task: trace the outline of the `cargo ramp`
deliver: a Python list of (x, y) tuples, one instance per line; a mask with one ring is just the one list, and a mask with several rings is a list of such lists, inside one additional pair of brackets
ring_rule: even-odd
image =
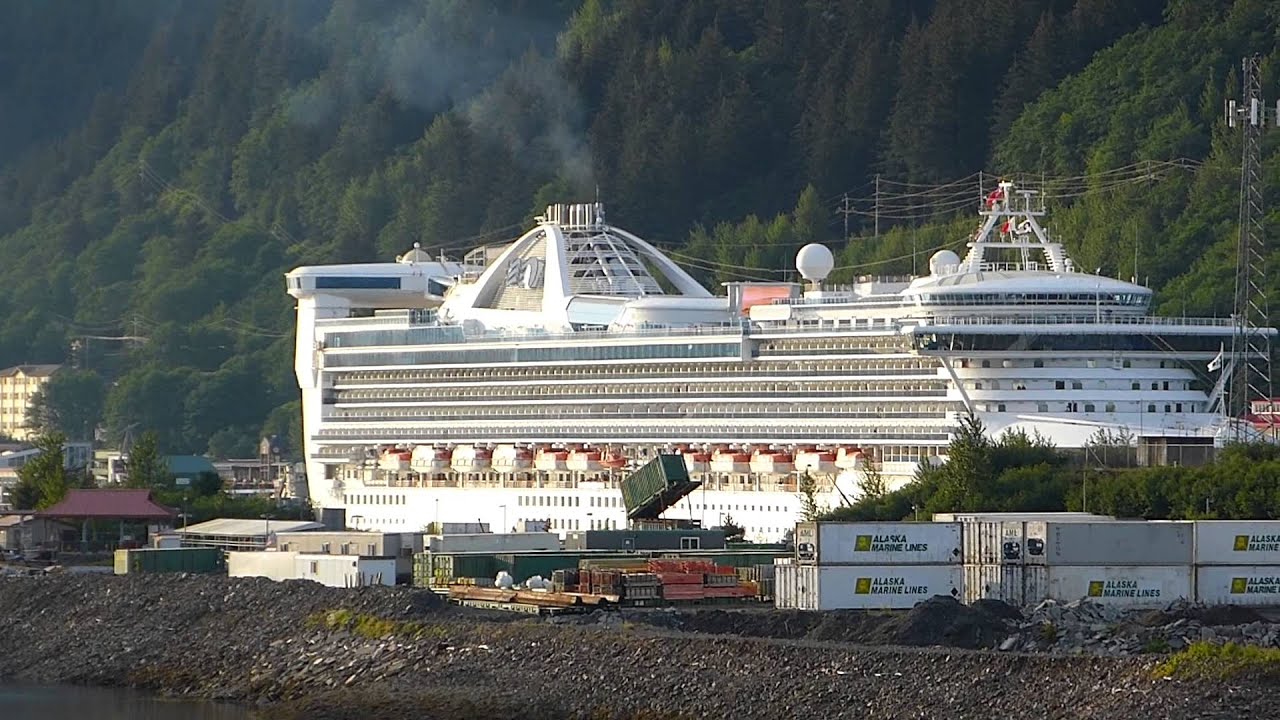
[(658, 454), (655, 458), (639, 468), (621, 481), (621, 489), (628, 520), (657, 520), (664, 511), (694, 491), (701, 483), (690, 478), (683, 456), (676, 454)]

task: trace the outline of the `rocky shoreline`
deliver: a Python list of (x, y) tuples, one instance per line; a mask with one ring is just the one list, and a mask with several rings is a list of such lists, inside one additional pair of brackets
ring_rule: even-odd
[[(270, 720), (402, 718), (693, 718), (848, 717), (852, 718), (1105, 717), (1225, 718), (1268, 714), (1277, 693), (1267, 678), (1184, 680), (1159, 679), (1154, 672), (1160, 654), (1108, 656), (1087, 652), (1025, 652), (1036, 619), (998, 618), (999, 608), (976, 609), (940, 603), (907, 615), (786, 616), (764, 612), (632, 612), (557, 622), (443, 606), (431, 592), (385, 588), (339, 591), (310, 583), (160, 575), (117, 577), (63, 575), (0, 581), (0, 678), (26, 682), (133, 686), (167, 694), (252, 705)], [(1008, 652), (927, 645), (1003, 646), (1016, 637)], [(1068, 627), (1068, 610), (1059, 611), (1058, 626)]]

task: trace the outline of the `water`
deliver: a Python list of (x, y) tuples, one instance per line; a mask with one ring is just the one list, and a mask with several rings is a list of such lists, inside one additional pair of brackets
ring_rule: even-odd
[(0, 717), (4, 720), (248, 720), (252, 717), (246, 709), (209, 703), (170, 701), (127, 690), (73, 687), (33, 687), (0, 685)]

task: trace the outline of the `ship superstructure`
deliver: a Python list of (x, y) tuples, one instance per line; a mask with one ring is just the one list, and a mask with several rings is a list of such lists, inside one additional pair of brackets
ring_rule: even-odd
[(431, 257), (417, 247), (393, 263), (302, 267), (287, 274), (288, 290), (298, 301), (296, 374), (302, 391), (308, 479), (314, 505), (345, 508), (352, 526), (412, 532), (434, 522), (481, 521), (506, 530), (528, 520), (548, 520), (554, 531), (625, 526), (618, 482), (625, 472), (660, 451), (681, 453), (701, 488), (666, 511), (666, 517), (717, 525), (732, 517), (754, 539), (777, 539), (798, 520), (801, 477), (816, 481), (819, 502), (832, 507), (857, 498), (865, 469), (873, 466), (892, 484), (907, 481), (921, 462), (939, 462), (962, 415), (975, 413), (994, 434), (1010, 429), (1039, 433), (1061, 447), (1081, 447), (1101, 429), (1159, 442), (1213, 445), (1231, 421), (1222, 414), (1223, 349), (1234, 330), (1229, 320), (1153, 317), (1150, 290), (1131, 282), (1081, 272), (1040, 222), (1043, 212), (1035, 194), (1004, 183), (985, 200), (965, 258), (945, 249), (934, 254), (924, 278), (865, 278), (845, 288), (825, 284), (835, 260), (821, 244), (802, 247), (796, 262), (804, 283), (731, 283), (716, 297), (651, 244), (607, 222), (600, 204), (553, 205), (524, 236), (501, 248), (478, 249), (459, 262)]

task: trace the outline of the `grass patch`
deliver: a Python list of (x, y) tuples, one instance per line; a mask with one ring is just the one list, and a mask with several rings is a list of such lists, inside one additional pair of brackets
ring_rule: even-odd
[(1155, 668), (1156, 677), (1174, 677), (1192, 679), (1227, 679), (1243, 677), (1261, 677), (1280, 678), (1280, 649), (1241, 645), (1230, 643), (1221, 645), (1205, 642), (1198, 642), (1177, 653)]
[(443, 627), (411, 621), (396, 621), (368, 614), (358, 614), (346, 609), (337, 609), (322, 613), (314, 614), (307, 619), (306, 626), (311, 629), (323, 629), (349, 632), (358, 636), (370, 639), (379, 639), (395, 636), (413, 639), (434, 638), (443, 638), (446, 634)]

